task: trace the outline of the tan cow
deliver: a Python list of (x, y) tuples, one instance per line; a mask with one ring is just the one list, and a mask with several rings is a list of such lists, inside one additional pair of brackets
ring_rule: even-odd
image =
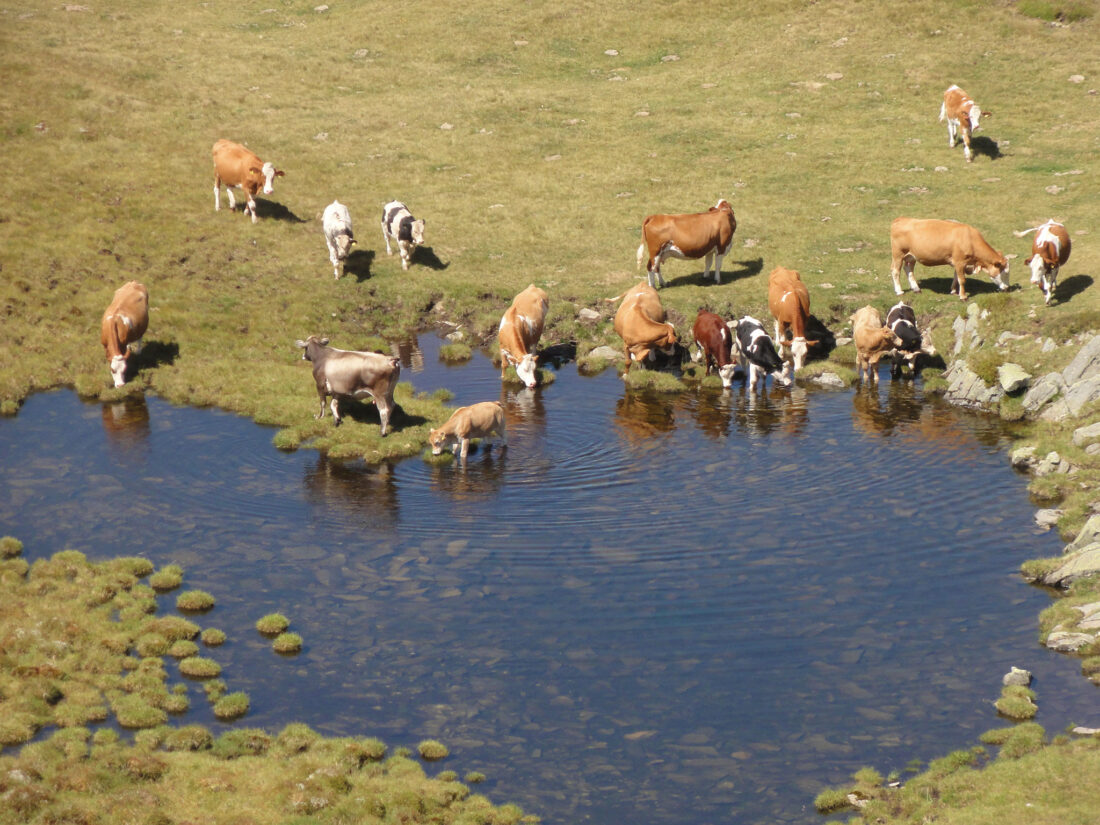
[(884, 324), (880, 312), (872, 306), (863, 307), (851, 316), (853, 331), (853, 337), (857, 355), (857, 377), (861, 380), (865, 377), (873, 382), (878, 382), (878, 363), (883, 357), (891, 356), (896, 348), (901, 346), (902, 342), (889, 327)]
[(321, 408), (315, 418), (324, 418), (326, 397), (331, 397), (330, 404), (335, 426), (339, 426), (341, 419), (338, 408), (338, 397), (361, 398), (369, 395), (374, 400), (379, 412), (382, 437), (387, 434), (390, 418), (395, 406), (393, 394), (400, 375), (400, 359), (374, 352), (348, 351), (327, 346), (330, 339), (311, 336), (305, 340), (298, 340), (295, 345), (304, 350), (302, 358), (312, 363), (312, 371)]
[(624, 377), (634, 361), (641, 362), (654, 360), (654, 350), (660, 350), (664, 355), (673, 356), (677, 351), (678, 341), (673, 325), (665, 321), (665, 312), (655, 288), (647, 285), (640, 285), (624, 293), (614, 319), (614, 330), (624, 342), (626, 361)]
[(951, 265), (955, 271), (951, 292), (966, 301), (965, 281), (967, 275), (979, 270), (986, 271), (1001, 291), (1009, 288), (1009, 263), (1006, 257), (991, 247), (978, 230), (971, 226), (957, 221), (898, 217), (891, 224), (891, 248), (892, 258), (891, 273), (896, 295), (903, 294), (899, 276), (903, 265), (911, 288), (915, 293), (920, 290), (913, 273), (916, 262), (926, 266)]
[(130, 355), (140, 351), (141, 340), (148, 326), (148, 291), (144, 285), (136, 281), (129, 281), (115, 291), (113, 298), (103, 316), (101, 324), (101, 338), (115, 388), (124, 385), (127, 362)]
[(508, 364), (514, 365), (518, 376), (529, 389), (536, 386), (536, 373), (537, 357), (535, 349), (541, 336), (548, 307), (548, 298), (545, 291), (532, 284), (516, 296), (500, 321), (498, 336), (501, 359), (501, 377), (503, 381)]
[(964, 143), (964, 152), (967, 163), (972, 161), (971, 139), (973, 133), (979, 128), (981, 118), (992, 113), (982, 111), (966, 92), (956, 85), (952, 85), (944, 93), (944, 97), (939, 117), (940, 122), (947, 121), (949, 140), (949, 147), (954, 148), (960, 134)]
[(440, 455), (449, 445), (458, 456), (461, 462), (465, 462), (470, 442), (474, 438), (485, 439), (494, 434), (499, 435), (502, 442), (502, 449), (507, 447), (504, 407), (499, 401), (488, 401), (458, 408), (440, 428), (430, 430), (429, 439), (433, 455)]
[(720, 283), (722, 259), (729, 252), (736, 227), (736, 220), (729, 201), (722, 199), (707, 212), (682, 214), (653, 214), (644, 219), (642, 229), (642, 241), (637, 253), (638, 268), (648, 250), (647, 274), (649, 287), (666, 286), (660, 272), (661, 263), (666, 258), (695, 259), (704, 258), (704, 279), (708, 274), (713, 259), (715, 283)]
[(240, 144), (220, 138), (213, 146), (212, 153), (215, 170), (214, 181), (215, 211), (220, 210), (220, 187), (224, 182), (231, 211), (235, 208), (234, 187), (242, 189), (247, 198), (245, 213), (250, 214), (253, 223), (257, 223), (256, 208), (254, 197), (262, 189), (263, 194), (272, 195), (274, 178), (284, 176), (284, 172), (276, 169), (272, 163), (263, 161), (253, 152)]
[[(797, 271), (778, 267), (769, 274), (769, 308), (775, 320), (775, 343), (785, 360), (792, 360), (792, 374), (804, 366), (809, 347), (818, 344), (816, 340), (807, 340), (805, 335), (809, 320), (809, 294)], [(791, 341), (786, 340), (789, 332)]]
[(1025, 262), (1031, 269), (1031, 283), (1039, 285), (1045, 296), (1045, 304), (1049, 305), (1053, 296), (1060, 267), (1067, 263), (1071, 248), (1071, 242), (1068, 233), (1063, 225), (1051, 219), (1041, 226), (1013, 233), (1017, 237), (1022, 237), (1031, 232), (1037, 232), (1032, 245), (1031, 255)]

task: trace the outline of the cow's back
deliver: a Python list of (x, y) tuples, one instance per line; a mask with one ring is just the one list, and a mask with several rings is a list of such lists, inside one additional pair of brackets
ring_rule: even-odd
[[(786, 313), (784, 298), (789, 294), (793, 294), (797, 299), (797, 309), (803, 317), (807, 317), (809, 313), (809, 293), (798, 272), (778, 266), (769, 274), (769, 307), (773, 315), (778, 319)], [(795, 305), (791, 304), (792, 310)]]
[(243, 182), (250, 177), (249, 170), (252, 168), (261, 169), (263, 164), (259, 157), (250, 150), (240, 144), (224, 139), (220, 139), (213, 144), (212, 153), (216, 173), (224, 181), (235, 185)]
[(115, 291), (112, 301), (104, 314), (104, 323), (111, 316), (124, 316), (131, 322), (126, 326), (132, 331), (131, 340), (136, 340), (142, 337), (147, 328), (148, 320), (148, 290), (142, 283), (135, 281), (129, 281)]
[(925, 264), (947, 263), (958, 253), (968, 254), (973, 248), (973, 236), (979, 234), (971, 226), (956, 221), (935, 219), (919, 219), (900, 217), (891, 223), (891, 247), (895, 258), (910, 255)]
[(518, 325), (528, 347), (533, 346), (541, 336), (549, 303), (548, 296), (544, 290), (532, 284), (515, 297), (511, 308), (515, 310), (515, 315), (524, 317), (527, 321)]
[(648, 285), (640, 285), (627, 293), (619, 307), (614, 320), (614, 330), (623, 340), (628, 342), (634, 338), (640, 325), (634, 319), (661, 324), (665, 323), (665, 312), (657, 291)]

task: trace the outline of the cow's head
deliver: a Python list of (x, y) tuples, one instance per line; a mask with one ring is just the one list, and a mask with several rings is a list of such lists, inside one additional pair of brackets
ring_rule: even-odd
[(452, 434), (445, 433), (443, 428), (430, 430), (429, 437), (429, 442), (433, 455), (440, 455), (447, 447), (449, 442), (453, 442), (453, 446), (457, 448), (457, 442)]
[(732, 386), (732, 382), (735, 376), (737, 365), (731, 363), (718, 368), (718, 373), (722, 383), (723, 388), (727, 389)]
[(998, 286), (999, 290), (1004, 291), (1008, 289), (1010, 284), (1009, 267), (1009, 262), (1007, 258), (1002, 255), (986, 267), (994, 283)]
[(275, 177), (284, 176), (284, 172), (275, 168), (273, 164), (269, 162), (265, 162), (260, 170), (253, 167), (249, 171), (263, 177), (263, 194), (268, 195), (273, 194), (273, 183)]
[(537, 384), (536, 373), (537, 359), (534, 353), (527, 353), (515, 366), (517, 375), (527, 388), (534, 388)]
[(109, 367), (112, 375), (113, 383), (115, 388), (122, 387), (125, 382), (125, 374), (129, 352), (127, 351), (122, 354), (111, 357)]
[(296, 347), (303, 349), (302, 360), (312, 361), (311, 351), (311, 346), (316, 347), (322, 347), (327, 346), (329, 342), (329, 338), (320, 338), (317, 336), (310, 336), (305, 340), (296, 340)]
[(916, 326), (906, 319), (895, 321), (891, 328), (893, 333), (897, 340), (896, 346), (907, 352), (919, 351), (921, 347), (921, 336)]
[(424, 241), (425, 220), (421, 219), (417, 219), (412, 222), (410, 228), (412, 243), (416, 245), (422, 245)]
[(794, 371), (802, 370), (808, 356), (808, 350), (809, 346), (816, 346), (818, 342), (808, 340), (802, 336), (798, 336), (791, 341), (789, 346), (794, 363)]
[[(975, 103), (970, 106), (969, 116), (970, 128), (971, 133), (977, 131), (980, 126), (980, 121), (983, 113), (979, 106)], [(988, 115), (990, 113), (984, 113)]]
[(340, 260), (346, 259), (350, 253), (350, 247), (357, 243), (350, 232), (342, 232), (336, 236), (335, 240), (337, 248), (337, 255)]

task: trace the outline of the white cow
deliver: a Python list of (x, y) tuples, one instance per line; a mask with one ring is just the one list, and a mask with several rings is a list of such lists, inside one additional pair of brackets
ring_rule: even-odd
[(333, 266), (335, 280), (340, 278), (340, 264), (345, 262), (350, 252), (350, 247), (356, 243), (353, 233), (350, 214), (346, 206), (335, 199), (323, 212), (323, 230), (331, 262)]

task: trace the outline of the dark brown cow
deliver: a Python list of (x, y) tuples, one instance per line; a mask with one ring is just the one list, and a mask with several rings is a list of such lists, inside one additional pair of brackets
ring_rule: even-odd
[(1022, 237), (1031, 232), (1037, 232), (1032, 245), (1031, 256), (1024, 262), (1031, 267), (1031, 283), (1039, 285), (1045, 296), (1045, 304), (1049, 305), (1053, 296), (1060, 267), (1067, 262), (1072, 247), (1068, 233), (1063, 225), (1052, 220), (1039, 227), (1012, 233), (1017, 237)]
[(626, 358), (625, 372), (629, 372), (632, 362), (636, 361), (640, 363), (654, 358), (654, 350), (659, 350), (666, 355), (673, 356), (677, 350), (677, 337), (673, 325), (665, 321), (665, 313), (658, 294), (654, 288), (647, 285), (640, 285), (625, 293), (614, 319), (614, 330), (624, 342)]
[(220, 187), (224, 182), (231, 211), (235, 206), (235, 200), (232, 189), (236, 187), (243, 190), (247, 198), (245, 213), (250, 215), (254, 224), (257, 220), (254, 196), (261, 190), (267, 196), (273, 192), (274, 177), (284, 176), (284, 172), (276, 169), (272, 163), (262, 161), (254, 152), (239, 144), (222, 138), (214, 143), (212, 151), (215, 173), (214, 183), (215, 209), (220, 211)]
[(730, 388), (738, 365), (733, 356), (733, 337), (728, 325), (720, 316), (712, 312), (700, 310), (693, 326), (693, 337), (702, 354), (706, 375), (710, 375), (712, 365), (716, 368), (724, 388)]
[(713, 259), (715, 283), (720, 283), (722, 259), (729, 252), (736, 227), (736, 221), (731, 205), (723, 199), (706, 212), (683, 214), (653, 214), (644, 219), (642, 229), (642, 241), (637, 253), (637, 264), (640, 268), (644, 256), (648, 252), (647, 274), (649, 287), (666, 286), (660, 270), (661, 262), (668, 257), (691, 259), (704, 258), (704, 279), (708, 274)]
[(368, 395), (372, 397), (379, 411), (382, 437), (387, 434), (390, 417), (395, 407), (393, 396), (400, 374), (400, 359), (374, 352), (348, 351), (327, 346), (329, 339), (311, 336), (305, 340), (297, 340), (296, 345), (304, 350), (303, 359), (312, 362), (312, 370), (321, 409), (315, 418), (324, 418), (326, 397), (331, 396), (330, 406), (337, 427), (341, 420), (338, 409), (338, 397), (362, 398)]
[(892, 258), (891, 273), (896, 295), (903, 293), (899, 277), (900, 271), (904, 266), (912, 291), (920, 291), (913, 272), (916, 262), (926, 266), (951, 265), (955, 271), (951, 293), (958, 292), (960, 299), (966, 300), (965, 277), (977, 270), (985, 270), (1001, 291), (1009, 288), (1009, 263), (1006, 257), (991, 247), (978, 230), (971, 226), (955, 221), (898, 217), (891, 224), (891, 248)]
[[(805, 339), (806, 331), (809, 321), (809, 294), (797, 271), (778, 267), (769, 274), (769, 308), (775, 320), (775, 343), (783, 357), (788, 349), (793, 368), (792, 374), (803, 367), (808, 354), (808, 347), (818, 343)], [(788, 342), (787, 338), (788, 332), (792, 339)]]
[(129, 281), (117, 290), (103, 316), (101, 324), (101, 338), (115, 388), (124, 385), (127, 360), (131, 354), (140, 350), (140, 344), (148, 324), (148, 291), (144, 285), (136, 281)]

